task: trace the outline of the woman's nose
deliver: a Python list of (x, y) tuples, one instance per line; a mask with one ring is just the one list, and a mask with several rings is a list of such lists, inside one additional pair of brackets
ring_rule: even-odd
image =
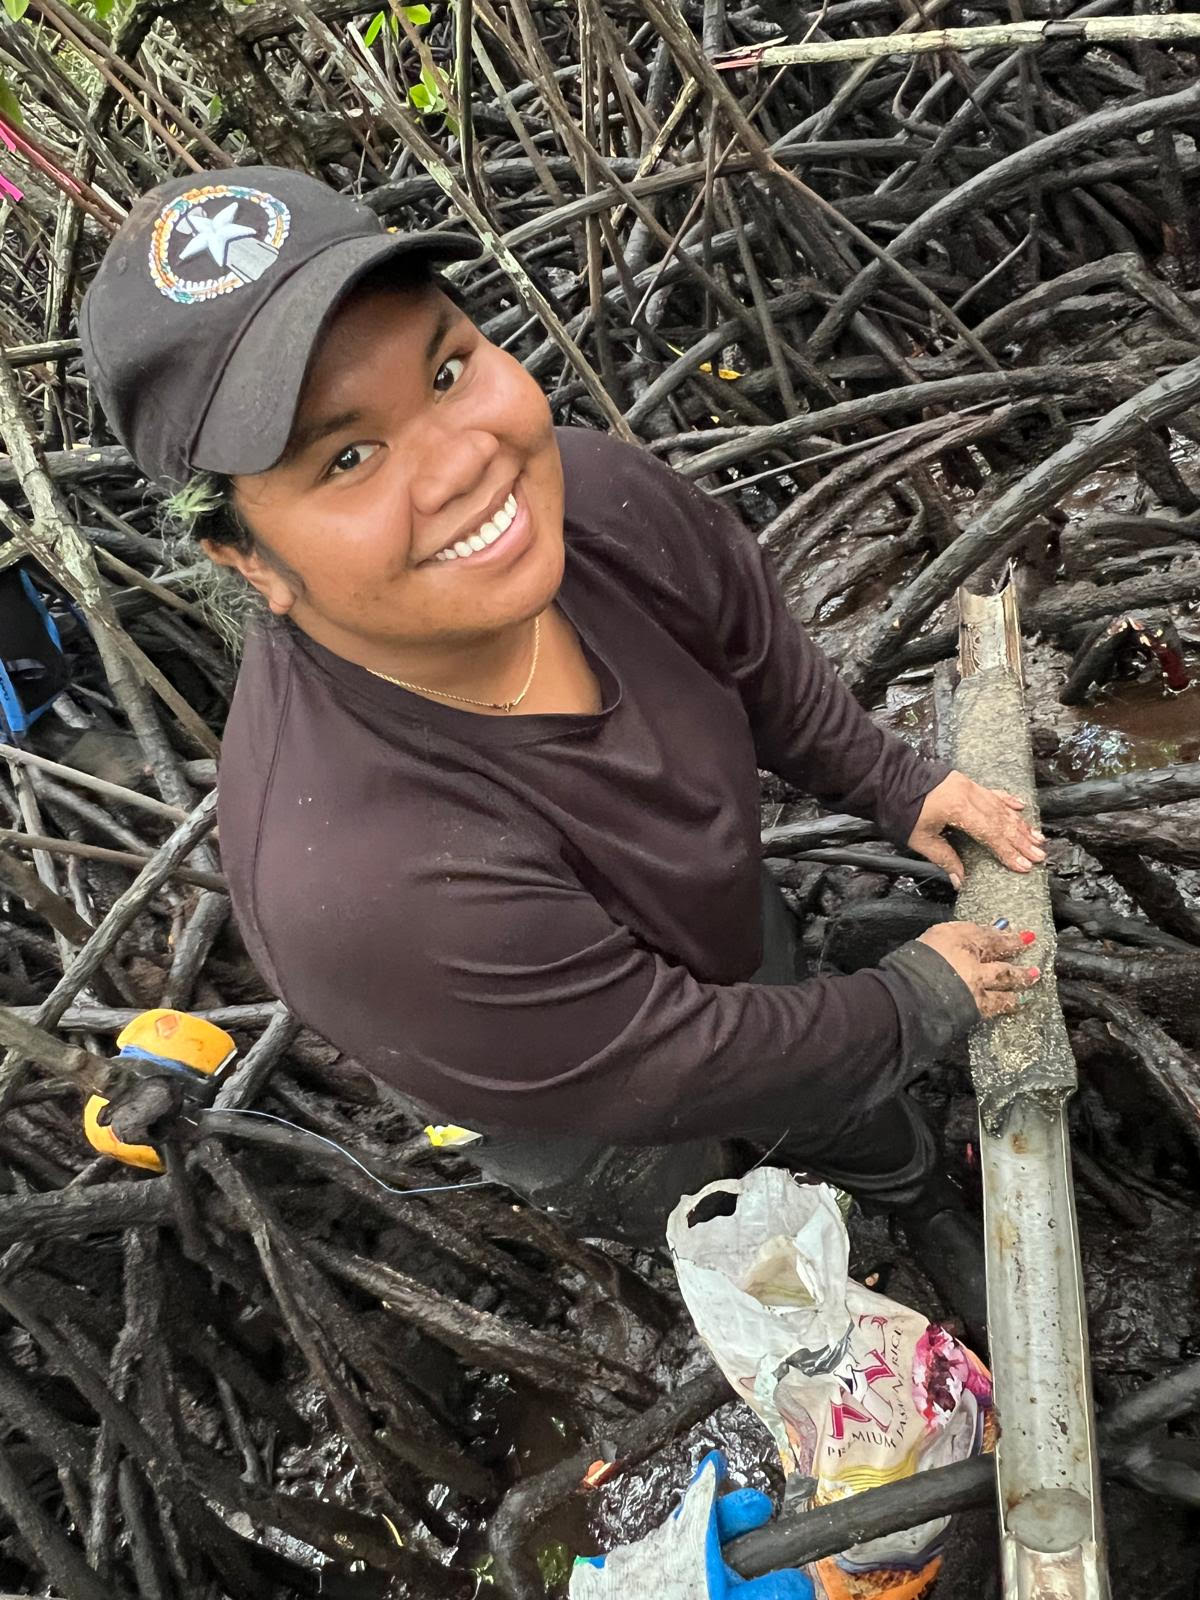
[(493, 434), (477, 429), (455, 428), (433, 424), (424, 430), (414, 443), (416, 454), (411, 493), (416, 509), (426, 515), (434, 515), (450, 503), (477, 490), (484, 481), (499, 451), (499, 442)]

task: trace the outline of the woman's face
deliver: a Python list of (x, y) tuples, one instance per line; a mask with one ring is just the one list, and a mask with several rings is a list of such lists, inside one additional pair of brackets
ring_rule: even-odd
[(213, 556), (237, 567), (277, 612), (332, 649), (353, 659), (411, 648), (465, 645), (543, 610), (558, 589), (563, 567), (561, 464), (546, 398), (518, 362), (495, 346), (434, 285), (363, 290), (341, 307), (322, 340), (306, 381), (287, 449), (280, 462), (264, 473), (234, 479), (235, 504), (262, 548), (247, 554), (214, 547)]

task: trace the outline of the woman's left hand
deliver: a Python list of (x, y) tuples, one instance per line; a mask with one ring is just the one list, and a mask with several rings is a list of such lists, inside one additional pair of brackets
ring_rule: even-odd
[(1045, 860), (1044, 835), (1034, 831), (1020, 815), (1025, 805), (1021, 799), (1004, 791), (983, 787), (956, 770), (926, 796), (915, 828), (908, 841), (910, 847), (946, 871), (956, 891), (962, 888), (964, 869), (960, 857), (942, 833), (947, 826), (953, 825), (990, 849), (1000, 862), (1014, 871), (1027, 872)]

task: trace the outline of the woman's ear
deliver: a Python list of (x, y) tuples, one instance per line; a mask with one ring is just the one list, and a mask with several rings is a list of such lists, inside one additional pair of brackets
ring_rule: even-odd
[(241, 550), (233, 546), (202, 539), (200, 543), (206, 554), (214, 563), (237, 571), (260, 595), (272, 613), (283, 617), (290, 612), (300, 595), (293, 581), (270, 562), (257, 545), (252, 545), (249, 550)]

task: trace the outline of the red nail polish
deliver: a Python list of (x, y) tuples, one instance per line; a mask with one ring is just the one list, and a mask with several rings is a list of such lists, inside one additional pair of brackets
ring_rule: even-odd
[(1030, 966), (1027, 970), (1031, 979), (1039, 979), (1041, 974), (1040, 968), (1036, 966)]
[(1036, 933), (1026, 930), (1021, 933), (1020, 937), (1022, 945), (1028, 947), (1036, 942)]

